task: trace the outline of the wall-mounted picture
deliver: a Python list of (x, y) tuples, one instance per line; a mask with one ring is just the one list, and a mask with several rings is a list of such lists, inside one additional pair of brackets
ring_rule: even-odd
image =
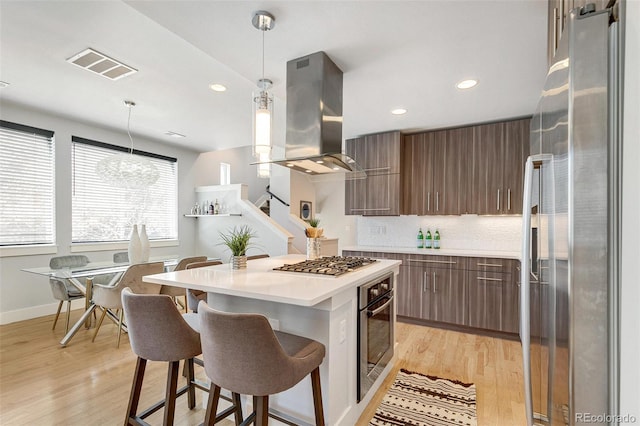
[(300, 201), (300, 218), (303, 220), (307, 221), (311, 219), (312, 219), (312, 203), (308, 201)]

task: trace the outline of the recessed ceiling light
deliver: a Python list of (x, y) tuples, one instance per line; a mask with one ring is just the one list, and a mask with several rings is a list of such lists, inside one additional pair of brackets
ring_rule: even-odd
[(316, 163), (318, 164), (322, 164), (325, 162), (322, 160), (316, 160)]
[(2, 81), (0, 81), (0, 88), (5, 88), (9, 86), (10, 84), (10, 83)]
[(336, 171), (340, 170), (340, 167), (336, 166), (332, 168), (332, 169)]
[(218, 92), (222, 92), (226, 91), (227, 87), (221, 84), (211, 84), (209, 87), (214, 91)]
[(456, 86), (459, 89), (468, 89), (473, 87), (477, 85), (478, 84), (478, 80), (472, 79), (467, 79), (469, 80), (464, 80), (457, 83)]
[(312, 171), (310, 170), (306, 170), (307, 173), (312, 173)]
[(290, 163), (287, 163), (287, 167), (291, 167), (290, 168), (294, 167), (294, 165)]
[(186, 137), (185, 135), (181, 134), (171, 131), (166, 131), (168, 132), (163, 133), (168, 136), (178, 138), (182, 138)]
[(402, 115), (408, 112), (407, 111), (407, 110), (403, 108), (398, 108), (393, 110), (390, 112), (394, 115)]

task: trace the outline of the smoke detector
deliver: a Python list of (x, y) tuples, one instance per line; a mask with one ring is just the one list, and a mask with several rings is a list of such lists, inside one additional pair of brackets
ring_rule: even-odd
[(67, 62), (71, 63), (77, 66), (114, 81), (133, 74), (137, 72), (137, 70), (119, 61), (109, 57), (88, 47), (87, 49), (67, 59)]

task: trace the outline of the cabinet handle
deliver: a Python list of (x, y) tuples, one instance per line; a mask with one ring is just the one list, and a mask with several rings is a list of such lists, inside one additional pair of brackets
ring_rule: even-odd
[(408, 261), (413, 262), (429, 263), (446, 264), (455, 264), (458, 262), (454, 261), (448, 261), (430, 260), (410, 259), (408, 259)]
[(427, 285), (427, 273), (425, 270), (423, 273), (423, 292), (426, 292), (428, 288)]
[(500, 189), (498, 189), (497, 192), (497, 205), (496, 210), (499, 211), (500, 209)]
[(481, 263), (477, 263), (477, 266), (494, 267), (502, 267), (502, 265), (501, 264), (497, 264)]
[(352, 208), (351, 211), (387, 211), (391, 210), (391, 208)]
[(427, 197), (427, 211), (430, 211), (430, 192), (428, 192)]
[(477, 280), (483, 281), (487, 281), (502, 282), (502, 279), (498, 278), (480, 277), (476, 277)]
[(510, 187), (508, 190), (507, 209), (509, 212), (511, 209), (511, 192)]
[(436, 290), (437, 284), (436, 277), (436, 273), (434, 270), (433, 275), (433, 291), (434, 293), (438, 290)]
[(436, 211), (439, 211), (439, 192), (436, 192)]

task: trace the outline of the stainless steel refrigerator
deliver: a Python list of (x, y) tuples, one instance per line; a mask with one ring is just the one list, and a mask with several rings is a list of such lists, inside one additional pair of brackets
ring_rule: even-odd
[(611, 10), (587, 13), (577, 9), (572, 11), (547, 77), (544, 89), (531, 125), (531, 155), (526, 163), (523, 211), (523, 232), (520, 301), (520, 335), (523, 349), (526, 407), (528, 424), (572, 425), (582, 423), (609, 424), (616, 411), (616, 270), (618, 239), (617, 223), (618, 161), (617, 114), (617, 26)]

